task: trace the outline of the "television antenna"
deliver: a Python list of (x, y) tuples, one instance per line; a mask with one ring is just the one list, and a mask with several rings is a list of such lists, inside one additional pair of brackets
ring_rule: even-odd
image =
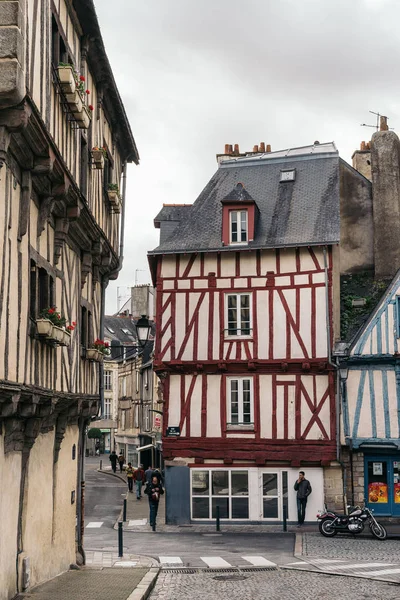
[(389, 128), (387, 125), (388, 117), (379, 113), (380, 112), (369, 111), (369, 113), (376, 115), (376, 125), (366, 124), (364, 123), (360, 124), (360, 126), (373, 128), (377, 131), (381, 130), (382, 131), (390, 129), (390, 130), (394, 130), (394, 128)]

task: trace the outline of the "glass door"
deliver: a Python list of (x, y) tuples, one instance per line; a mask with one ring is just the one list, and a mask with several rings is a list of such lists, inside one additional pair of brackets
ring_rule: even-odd
[(260, 484), (261, 490), (261, 519), (278, 520), (280, 517), (281, 496), (280, 491), (281, 487), (280, 482), (280, 474), (277, 472), (269, 472), (263, 471), (261, 474), (261, 480)]

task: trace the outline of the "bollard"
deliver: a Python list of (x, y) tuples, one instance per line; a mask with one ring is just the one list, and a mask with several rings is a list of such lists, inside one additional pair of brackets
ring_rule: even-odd
[(100, 472), (102, 469), (102, 460), (100, 460)]
[(127, 518), (126, 516), (127, 512), (127, 499), (125, 498), (123, 502), (123, 522), (126, 522)]
[(119, 521), (118, 524), (118, 557), (123, 557), (123, 528), (122, 530), (123, 525), (122, 521)]
[(220, 508), (218, 504), (216, 507), (216, 531), (220, 532)]
[(283, 531), (286, 532), (287, 530), (287, 508), (285, 504), (283, 506)]

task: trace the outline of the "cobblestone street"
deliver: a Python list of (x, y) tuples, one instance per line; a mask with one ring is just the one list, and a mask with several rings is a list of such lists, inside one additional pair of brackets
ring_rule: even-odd
[(303, 557), (310, 557), (333, 558), (342, 558), (350, 560), (385, 560), (393, 562), (399, 561), (400, 557), (400, 542), (397, 540), (389, 540), (381, 541), (370, 537), (366, 537), (337, 536), (333, 538), (325, 538), (321, 535), (316, 533), (303, 533)]
[(221, 574), (215, 573), (175, 574), (161, 572), (150, 598), (152, 600), (210, 600), (264, 600), (268, 599), (275, 600), (331, 600), (343, 598), (347, 600), (364, 600), (371, 599), (400, 600), (400, 587), (396, 585), (348, 577), (333, 576), (296, 571), (276, 570), (256, 573), (233, 573)]

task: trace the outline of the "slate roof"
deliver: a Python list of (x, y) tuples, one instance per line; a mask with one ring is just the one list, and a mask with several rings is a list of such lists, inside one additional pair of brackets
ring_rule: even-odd
[[(126, 346), (125, 359), (132, 358), (140, 352), (140, 348), (137, 339), (136, 322), (132, 317), (126, 316), (110, 316), (106, 315), (104, 318), (104, 339), (110, 342), (111, 350), (111, 355), (109, 360), (123, 360), (124, 353), (121, 346)], [(143, 361), (147, 362), (150, 358), (153, 347), (155, 332), (155, 325), (153, 322), (149, 340), (146, 344), (143, 353)]]
[[(192, 206), (180, 211), (181, 221), (176, 227), (160, 240), (160, 245), (148, 255), (194, 251), (231, 250), (221, 244), (223, 200), (240, 182), (259, 208), (254, 239), (245, 248), (260, 248), (328, 244), (338, 243), (340, 238), (339, 215), (339, 155), (334, 143), (328, 143), (264, 154), (223, 161), (217, 171)], [(295, 181), (280, 182), (280, 171), (296, 169)], [(164, 208), (156, 218), (157, 224), (166, 219), (177, 218), (178, 211), (163, 212)]]

